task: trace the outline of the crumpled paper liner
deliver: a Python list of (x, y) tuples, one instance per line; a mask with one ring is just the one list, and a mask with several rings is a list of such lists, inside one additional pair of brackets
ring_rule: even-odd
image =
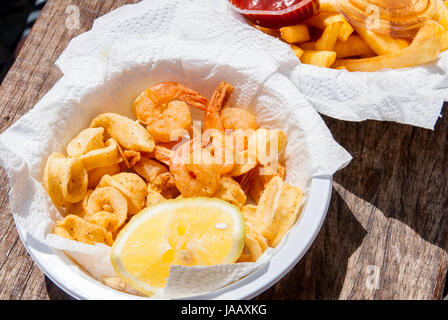
[[(259, 37), (257, 31), (228, 16), (223, 16), (200, 1), (171, 0), (167, 1), (145, 1), (132, 6), (125, 6), (98, 19), (90, 31), (72, 40), (56, 63), (65, 74), (37, 105), (0, 136), (0, 161), (10, 179), (10, 208), (17, 221), (31, 236), (53, 248), (64, 250), (96, 279), (115, 275), (109, 259), (109, 247), (100, 244), (92, 246), (61, 238), (51, 234), (55, 220), (62, 218), (41, 184), (43, 171), (48, 156), (53, 152), (64, 152), (66, 144), (80, 131), (89, 126), (90, 120), (102, 112), (116, 112), (133, 118), (131, 107), (133, 99), (145, 88), (162, 81), (177, 81), (209, 97), (220, 81), (227, 81), (236, 86), (230, 104), (246, 108), (255, 113), (260, 126), (283, 129), (288, 137), (288, 144), (283, 156), (287, 171), (286, 180), (306, 191), (313, 176), (329, 176), (349, 163), (351, 156), (333, 140), (331, 134), (318, 114), (287, 77), (288, 71), (297, 66), (297, 59), (289, 53), (283, 56), (283, 48), (276, 40)], [(250, 263), (204, 267), (172, 267), (167, 287), (157, 296), (171, 298), (213, 291), (241, 279), (267, 263), (281, 244), (277, 248), (268, 250), (257, 263)], [(201, 284), (194, 281), (200, 273)]]
[(434, 129), (437, 121), (440, 116), (444, 101), (448, 100), (448, 52), (443, 52), (435, 63), (411, 68), (392, 70), (385, 70), (377, 72), (349, 72), (345, 70), (337, 70), (317, 67), (304, 64), (291, 72), (290, 78), (297, 86), (299, 90), (312, 104), (318, 112), (337, 119), (352, 121), (375, 120), (392, 121), (430, 129)]

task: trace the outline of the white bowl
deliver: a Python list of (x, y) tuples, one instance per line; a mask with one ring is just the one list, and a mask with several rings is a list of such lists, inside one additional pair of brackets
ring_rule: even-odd
[[(194, 297), (194, 299), (233, 299), (237, 300), (250, 299), (260, 294), (276, 283), (289, 271), (293, 268), (304, 255), (312, 244), (322, 225), (326, 215), (331, 197), (332, 183), (332, 176), (322, 178), (313, 178), (306, 203), (296, 227), (292, 231), (282, 247), (276, 252), (267, 266), (258, 270), (247, 277), (233, 284), (214, 292)], [(73, 297), (79, 299), (148, 299), (131, 295), (111, 289), (93, 278), (86, 272), (73, 272), (73, 268), (80, 268), (61, 251), (53, 249), (32, 238), (16, 223), (20, 237), (30, 255), (41, 270), (60, 288)]]

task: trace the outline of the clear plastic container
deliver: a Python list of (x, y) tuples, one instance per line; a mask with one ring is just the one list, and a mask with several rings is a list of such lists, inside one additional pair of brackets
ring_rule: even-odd
[(378, 33), (390, 34), (396, 37), (408, 37), (413, 36), (415, 30), (423, 25), (435, 16), (439, 5), (445, 5), (439, 0), (333, 0), (333, 5), (352, 25), (369, 29)]
[(228, 0), (232, 8), (251, 19), (257, 25), (268, 28), (278, 28), (286, 26), (295, 25), (309, 18), (318, 12), (319, 8), (319, 0)]

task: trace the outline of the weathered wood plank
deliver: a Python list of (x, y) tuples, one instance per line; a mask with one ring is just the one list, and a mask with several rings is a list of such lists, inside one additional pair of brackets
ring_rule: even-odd
[[(335, 175), (335, 188), (327, 219), (315, 243), (297, 267), (275, 286), (259, 297), (267, 299), (346, 299), (441, 298), (447, 267), (447, 240), (448, 209), (447, 170), (448, 144), (447, 140), (448, 122), (446, 118), (440, 120), (435, 132), (397, 124), (373, 122), (351, 123), (324, 118), (337, 139), (355, 157), (349, 167)], [(31, 108), (53, 85), (61, 75), (54, 62), (71, 38), (89, 29), (94, 19), (126, 3), (138, 2), (121, 0), (101, 1), (61, 1), (49, 0), (25, 44), (18, 58), (0, 87), (0, 131), (4, 130)], [(3, 169), (0, 173), (0, 271), (0, 299), (65, 299), (69, 297), (43, 276), (27, 254), (18, 237), (8, 206), (8, 183)], [(65, 10), (71, 5), (77, 5), (80, 14), (79, 29), (68, 29), (65, 23), (69, 13)], [(446, 109), (443, 115), (448, 116)]]
[[(442, 118), (437, 125), (435, 132), (403, 125), (370, 121), (359, 123), (351, 123), (324, 118), (336, 138), (355, 158), (348, 167), (335, 175), (333, 197), (325, 224), (312, 248), (294, 270), (278, 284), (263, 294), (260, 298), (339, 299), (442, 299), (447, 267), (448, 187), (447, 183), (448, 177), (448, 111), (445, 107)], [(375, 284), (375, 275), (379, 276)]]

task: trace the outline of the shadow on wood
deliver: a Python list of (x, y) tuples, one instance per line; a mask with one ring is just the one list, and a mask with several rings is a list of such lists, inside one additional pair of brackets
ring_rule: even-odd
[(326, 220), (319, 234), (311, 248), (295, 268), (273, 287), (258, 297), (260, 299), (283, 299), (287, 297), (290, 299), (338, 299), (343, 287), (345, 277), (347, 270), (347, 264), (348, 260), (353, 253), (361, 244), (366, 233), (360, 224), (354, 217), (349, 208), (342, 198), (333, 190), (332, 199)]
[[(434, 131), (392, 123), (368, 121), (360, 123), (352, 123), (325, 119), (335, 137), (355, 158), (348, 167), (335, 175), (334, 181), (361, 199), (370, 203), (388, 219), (386, 224), (368, 224), (366, 228), (367, 232), (386, 239), (384, 256), (381, 268), (382, 273), (380, 281), (391, 289), (377, 294), (362, 295), (357, 298), (381, 298), (394, 299), (399, 298), (438, 299), (442, 296), (448, 261), (446, 251), (448, 247), (446, 232), (448, 225), (448, 204), (447, 200), (448, 190), (448, 142), (447, 138), (448, 126), (448, 111), (445, 107), (442, 113), (446, 116), (439, 120)], [(365, 241), (361, 250), (374, 254), (373, 242)], [(372, 211), (366, 210), (363, 215), (372, 220)], [(400, 248), (398, 255), (392, 252), (389, 248)]]
[(392, 123), (369, 121), (358, 123), (343, 122), (325, 118), (335, 138), (353, 155), (354, 159), (348, 167), (335, 175), (334, 180), (345, 188), (364, 200), (373, 204), (387, 216), (401, 221), (413, 229), (425, 240), (446, 250), (448, 246), (447, 231), (448, 221), (448, 118), (448, 107), (443, 110), (444, 117), (438, 121), (435, 131)]
[[(340, 121), (326, 117), (324, 119), (337, 141), (352, 154), (353, 160), (347, 168), (335, 174), (334, 182), (343, 198), (334, 192), (327, 219), (315, 243), (299, 264), (277, 285), (259, 297), (264, 299), (286, 297), (302, 299), (399, 299), (438, 299), (442, 297), (448, 261), (446, 251), (448, 247), (447, 231), (448, 225), (448, 118), (448, 108), (443, 109), (444, 118), (440, 118), (434, 131), (388, 122), (367, 121), (359, 123)], [(378, 270), (378, 287), (371, 290), (366, 289), (369, 267)]]

